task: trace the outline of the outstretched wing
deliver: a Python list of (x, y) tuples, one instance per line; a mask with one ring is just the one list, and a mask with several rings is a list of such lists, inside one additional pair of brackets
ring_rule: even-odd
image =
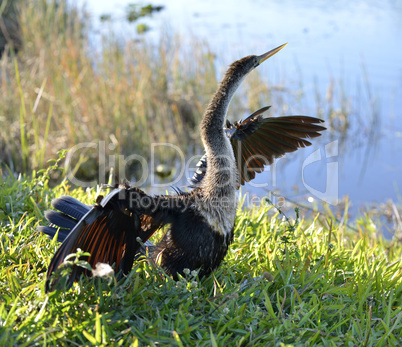
[(307, 139), (314, 138), (320, 136), (320, 131), (327, 129), (317, 124), (324, 122), (317, 118), (302, 116), (292, 116), (264, 118), (258, 114), (254, 114), (241, 122), (235, 123), (227, 130), (231, 132), (230, 139), (234, 152), (242, 184), (254, 179), (256, 173), (260, 173), (264, 170), (264, 166), (272, 164), (274, 159), (282, 156), (286, 153), (295, 151), (300, 148), (312, 145)]
[[(91, 254), (86, 260), (94, 268), (98, 262), (115, 264), (116, 272), (126, 274), (131, 270), (135, 256), (141, 246), (163, 223), (162, 219), (156, 220), (149, 216), (142, 214), (130, 205), (129, 195), (125, 189), (120, 188), (114, 190), (110, 193), (85, 214), (68, 234), (52, 259), (47, 272), (46, 291), (52, 290), (55, 284), (54, 280), (50, 278), (52, 274), (63, 263), (66, 256), (75, 252), (78, 248)], [(69, 286), (82, 274), (91, 275), (85, 268), (74, 266), (68, 281)]]
[[(263, 118), (261, 114), (270, 108), (264, 107), (255, 112), (243, 121), (236, 122), (232, 124), (227, 121), (225, 131), (231, 142), (233, 149), (240, 177), (241, 185), (254, 179), (256, 173), (260, 173), (264, 170), (264, 166), (272, 164), (274, 159), (282, 156), (286, 153), (295, 151), (301, 147), (311, 146), (311, 144), (307, 139), (321, 136), (320, 131), (327, 129), (319, 124), (324, 122), (317, 118), (305, 116), (291, 116)], [(194, 185), (200, 184), (205, 174), (207, 166), (207, 158), (205, 154), (198, 163), (195, 173), (190, 182)]]

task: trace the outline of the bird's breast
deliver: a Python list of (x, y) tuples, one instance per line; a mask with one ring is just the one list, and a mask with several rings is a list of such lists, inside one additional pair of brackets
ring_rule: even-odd
[(206, 198), (199, 201), (196, 207), (199, 212), (205, 219), (213, 231), (223, 236), (226, 236), (232, 233), (233, 228), (235, 220), (236, 213), (237, 201), (235, 195), (230, 194), (229, 196)]

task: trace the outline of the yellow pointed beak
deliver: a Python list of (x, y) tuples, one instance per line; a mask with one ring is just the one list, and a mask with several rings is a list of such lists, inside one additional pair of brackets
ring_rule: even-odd
[(288, 44), (289, 43), (286, 43), (276, 48), (271, 50), (268, 52), (257, 57), (259, 60), (259, 64), (260, 64), (270, 57), (277, 53), (278, 52)]

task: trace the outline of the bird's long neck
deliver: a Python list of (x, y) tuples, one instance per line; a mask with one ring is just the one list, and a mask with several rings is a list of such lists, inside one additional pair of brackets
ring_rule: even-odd
[(229, 191), (238, 186), (238, 178), (235, 166), (234, 156), (232, 148), (228, 138), (224, 132), (223, 128), (229, 104), (235, 91), (236, 91), (243, 78), (233, 73), (227, 73), (222, 80), (205, 113), (201, 125), (201, 135), (207, 156), (207, 170), (206, 175), (203, 180), (206, 192), (218, 196), (225, 195), (225, 192)]
[(220, 83), (218, 89), (213, 96), (206, 110), (201, 123), (201, 135), (206, 151), (211, 151), (214, 153), (218, 153), (220, 149), (219, 142), (221, 142), (223, 137), (226, 137), (223, 132), (224, 123), (229, 105), (232, 98), (243, 78), (227, 73)]

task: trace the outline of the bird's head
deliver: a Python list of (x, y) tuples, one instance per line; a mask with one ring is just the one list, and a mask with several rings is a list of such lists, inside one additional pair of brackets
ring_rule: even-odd
[(263, 62), (278, 52), (288, 44), (286, 43), (269, 51), (259, 56), (253, 55), (248, 56), (240, 59), (231, 64), (229, 68), (227, 73), (232, 76), (237, 76), (238, 78), (242, 78), (246, 76), (246, 75)]

